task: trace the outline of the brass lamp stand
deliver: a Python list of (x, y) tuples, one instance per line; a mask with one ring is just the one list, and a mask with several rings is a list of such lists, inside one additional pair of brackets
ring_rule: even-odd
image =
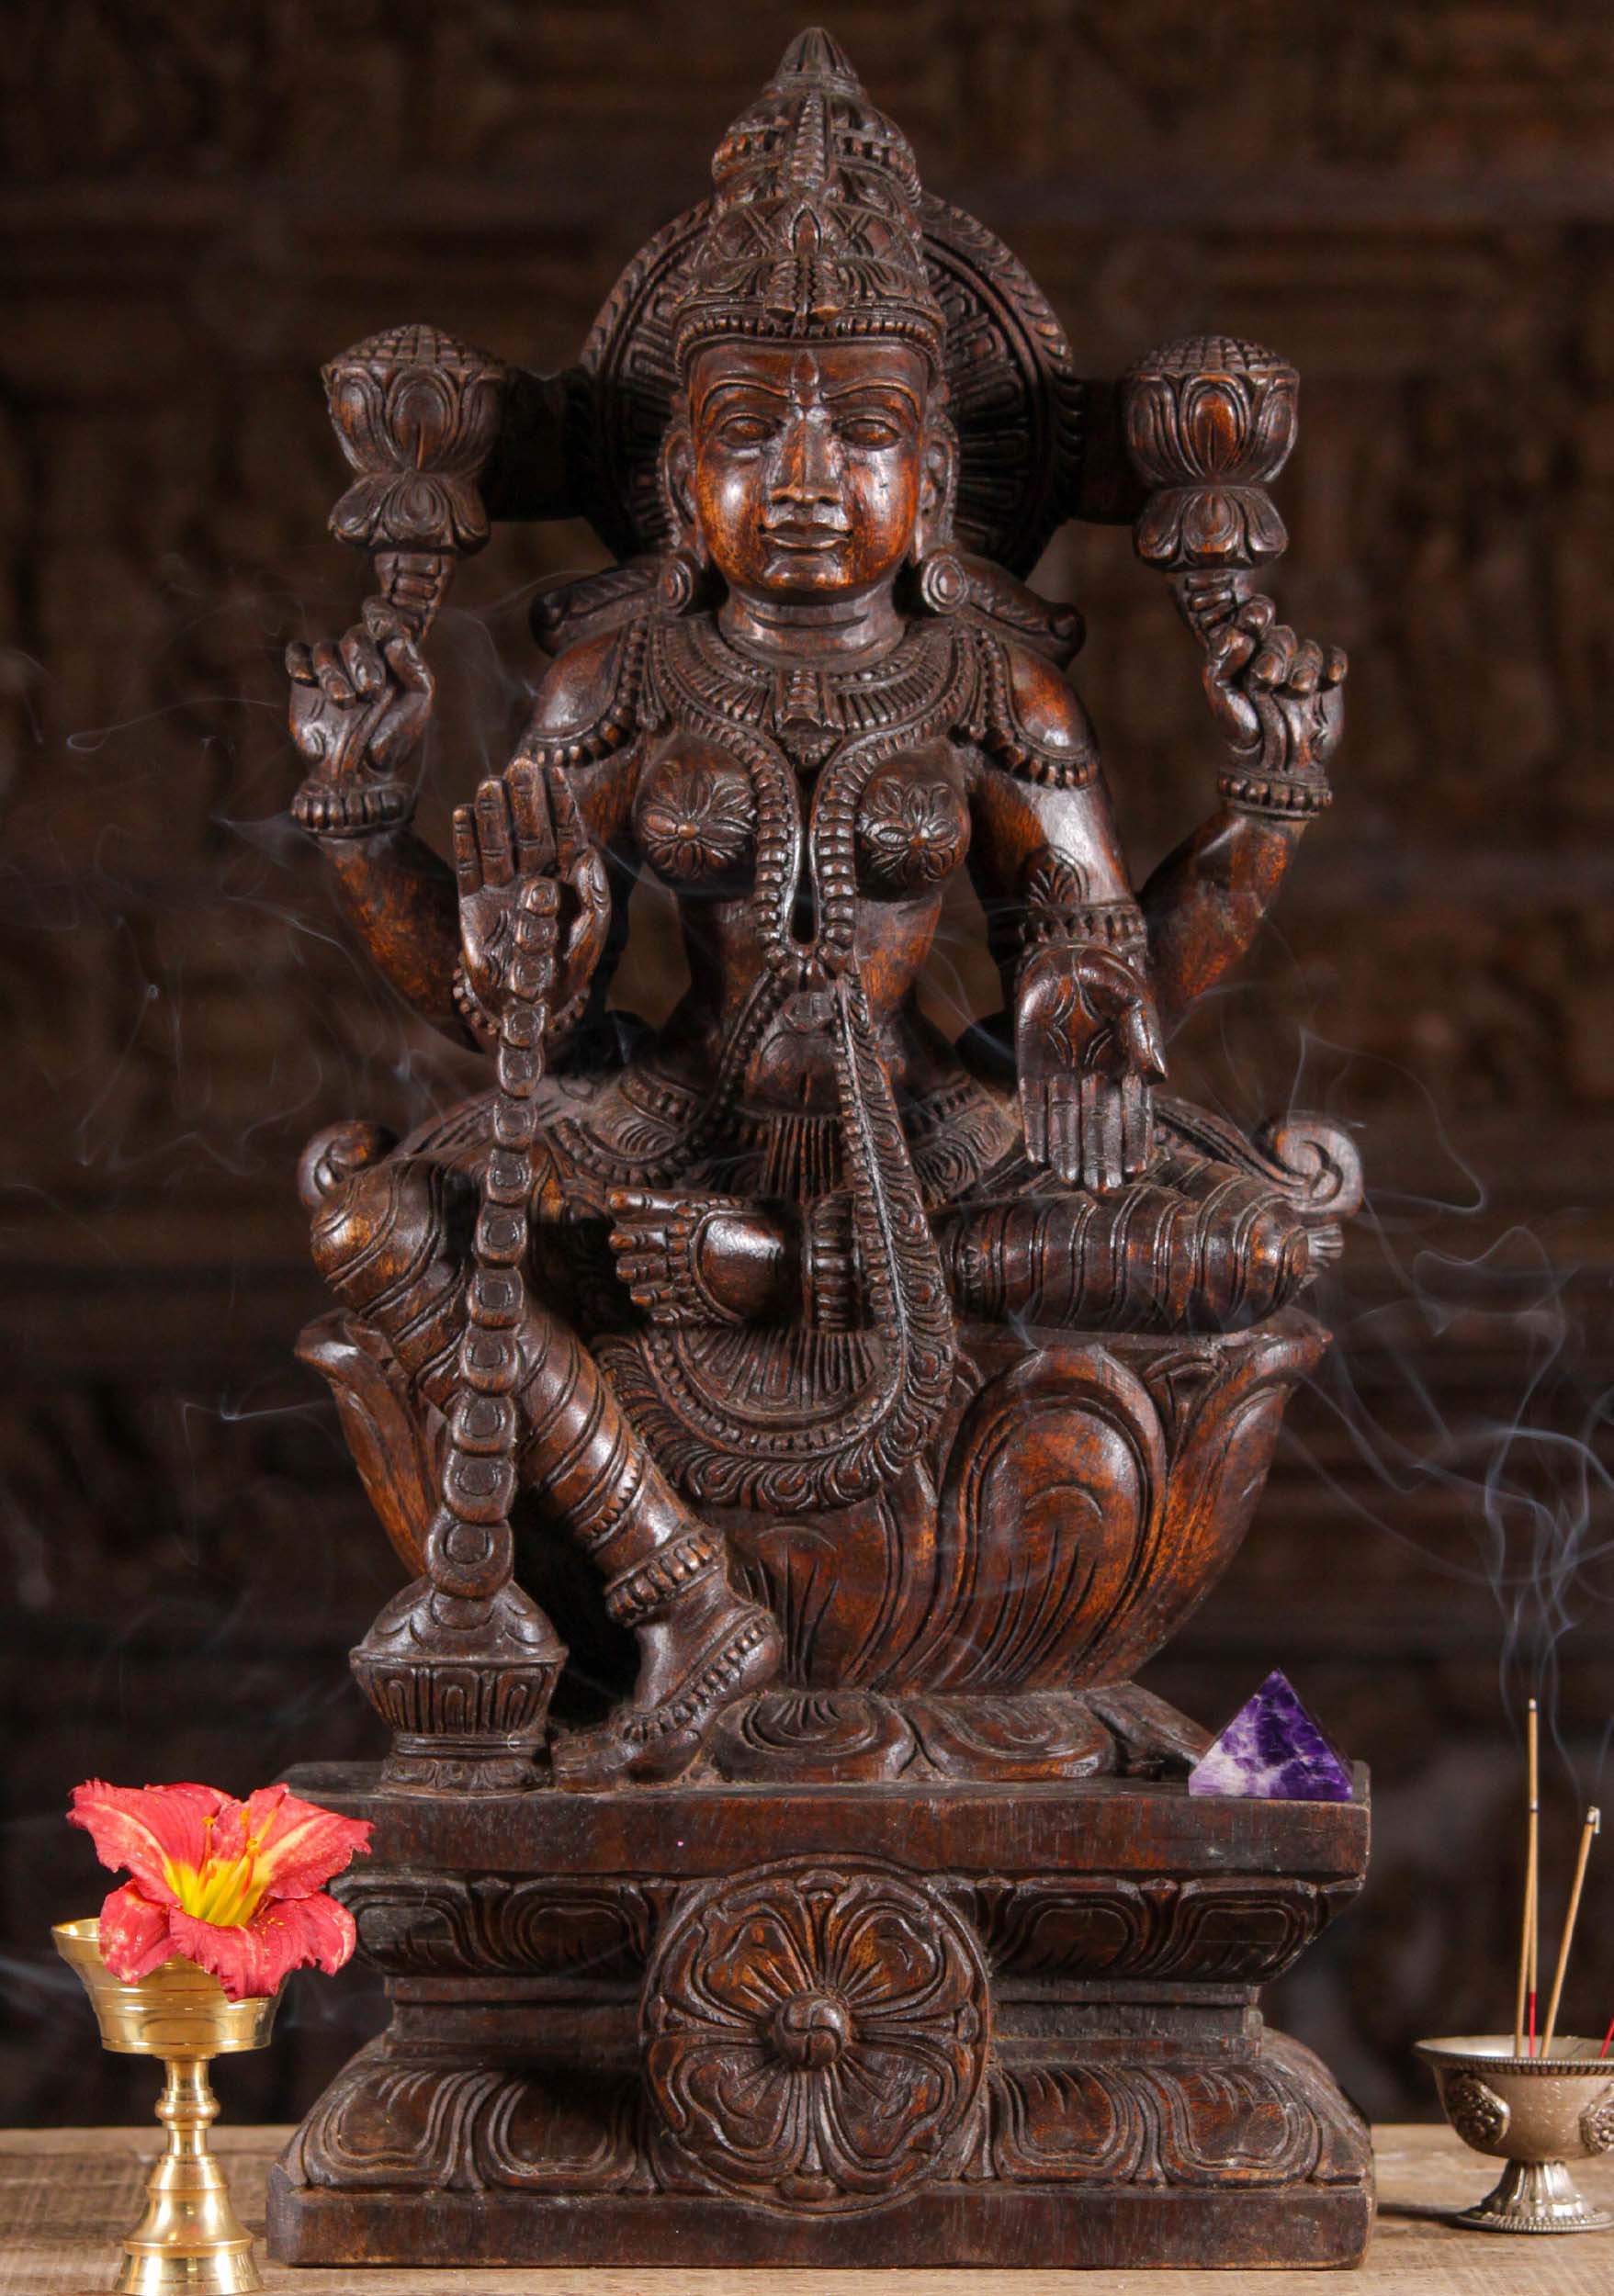
[(190, 1962), (176, 1958), (136, 1984), (124, 1984), (107, 1968), (100, 1953), (96, 1919), (56, 1925), (51, 1931), (59, 1953), (79, 1976), (93, 2002), (105, 2048), (117, 2053), (160, 2056), (166, 2061), (166, 2083), (155, 2112), (168, 2133), (167, 2144), (149, 2180), (146, 2212), (124, 2240), (125, 2261), (112, 2288), (127, 2296), (175, 2296), (175, 2291), (207, 2291), (209, 2296), (241, 2296), (264, 2288), (249, 2234), (233, 2210), (222, 2169), (209, 2151), (208, 2133), (220, 2110), (207, 2074), (213, 2056), (265, 2047), (270, 2039), (278, 1995), (231, 2001), (217, 1979)]

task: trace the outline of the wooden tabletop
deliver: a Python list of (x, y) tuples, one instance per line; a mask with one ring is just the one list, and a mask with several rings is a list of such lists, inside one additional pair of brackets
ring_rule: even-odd
[[(1364, 2268), (1353, 2280), (1317, 2271), (1261, 2274), (1258, 2286), (1312, 2296), (1614, 2296), (1614, 2233), (1531, 2238), (1472, 2233), (1442, 2223), (1442, 2212), (1473, 2202), (1495, 2181), (1487, 2164), (1466, 2151), (1444, 2127), (1391, 2126), (1376, 2131), (1381, 2218)], [(117, 2239), (139, 2213), (145, 2177), (159, 2144), (152, 2132), (98, 2129), (0, 2133), (0, 2296), (76, 2296), (108, 2286), (117, 2265)], [(849, 2296), (876, 2276), (847, 2272), (615, 2269), (472, 2271), (448, 2276), (468, 2296)], [(1130, 2271), (1092, 2274), (1028, 2271), (889, 2272), (877, 2277), (881, 2296), (1052, 2296), (1110, 2289), (1132, 2296), (1232, 2296), (1247, 2282), (1229, 2273)], [(446, 2296), (442, 2272), (294, 2269), (269, 2265), (265, 2283), (279, 2295)], [(224, 2127), (214, 2131), (215, 2148), (227, 2164), (236, 2204), (248, 2225), (262, 2232), (265, 2175), (288, 2130)], [(1574, 2172), (1586, 2197), (1614, 2208), (1614, 2159), (1578, 2166)]]

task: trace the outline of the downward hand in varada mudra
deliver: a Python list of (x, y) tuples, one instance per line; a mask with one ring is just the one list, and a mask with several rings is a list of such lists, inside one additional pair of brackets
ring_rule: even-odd
[[(399, 1425), (367, 1479), (419, 1576), (373, 1636), (372, 1687), (422, 1777), (475, 1779), (475, 1726), (434, 1756), (401, 1675), (496, 1643), (512, 1677), (560, 1663), (546, 1617), (517, 1582), (514, 1533), (581, 1557), (611, 1625), (636, 1638), (637, 1677), (604, 1718), (554, 1737), (552, 1778), (562, 1788), (674, 1779), (697, 1760), (724, 1712), (806, 1664), (775, 1586), (734, 1557), (739, 1520), (816, 1524), (885, 1506), (898, 1546), (934, 1515), (960, 1414), (1012, 1335), (1201, 1334), (1253, 1327), (1295, 1298), (1335, 1251), (1350, 1187), (1314, 1187), (1316, 1142), (1260, 1146), (1164, 1095), (1170, 1035), (1247, 950), (1326, 789), (1345, 662), (1280, 624), (1247, 568), (1274, 548), (1258, 481), (1223, 489), (1236, 538), (1212, 547), (1181, 522), (1156, 551), (1204, 649), (1205, 689), (1230, 754), (1213, 811), (1135, 892), (1087, 713), (1065, 674), (1074, 627), (985, 553), (959, 381), (972, 355), (945, 310), (910, 151), (822, 35), (807, 35), (717, 152), (715, 201), (662, 285), (668, 418), (637, 499), (659, 531), (621, 570), (545, 604), (553, 659), (514, 756), (454, 812), (452, 860), (438, 857), (400, 810), (435, 698), (424, 628), (450, 555), (392, 550), (382, 591), (340, 638), (289, 648), (293, 733), (309, 771), (297, 812), (324, 849), (344, 908), (385, 976), (420, 1013), (496, 1064), (491, 1087), (399, 1143), (362, 1122), (322, 1133), (302, 1166), (316, 1260), (344, 1305), (343, 1337), (319, 1357), (333, 1377), (381, 1378)], [(1213, 406), (1171, 371), (1138, 386), (1167, 473), (1152, 500), (1214, 494), (1194, 469), (1198, 422), (1292, 422), (1292, 373), (1241, 344), (1206, 345), (1226, 373)], [(948, 1042), (917, 1001), (950, 882), (966, 869), (983, 908), (1005, 1008), (965, 1046)], [(607, 1006), (635, 879), (648, 872), (674, 895), (690, 985), (660, 1028), (628, 1025)], [(1092, 1604), (1042, 1651), (1005, 1630), (972, 1679), (986, 1689), (1044, 1681), (1062, 1652), (1097, 1649)], [(935, 1675), (942, 1662), (896, 1587), (852, 1673)], [(413, 355), (393, 344), (378, 406)]]

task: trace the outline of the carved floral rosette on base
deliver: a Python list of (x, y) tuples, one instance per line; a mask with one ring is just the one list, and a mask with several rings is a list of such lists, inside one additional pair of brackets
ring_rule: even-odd
[(271, 2252), (296, 2264), (844, 2264), (851, 2219), (861, 2265), (979, 2265), (1033, 2255), (1044, 2266), (1346, 2264), (1360, 2256), (1372, 2212), (1368, 2130), (1310, 2053), (1262, 2026), (1257, 1988), (1293, 1962), (1361, 1885), (1369, 1830), (1364, 1777), (1349, 1805), (1191, 1801), (1180, 1780), (1035, 1784), (1012, 1795), (962, 1784), (762, 1792), (738, 1786), (512, 1797), (491, 1866), (453, 1805), (379, 1791), (374, 1772), (318, 1770), (299, 1787), (378, 1821), (372, 1863), (342, 1882), (367, 1955), (388, 1975), (393, 2024), (347, 2067), (309, 2116), (273, 2177)]

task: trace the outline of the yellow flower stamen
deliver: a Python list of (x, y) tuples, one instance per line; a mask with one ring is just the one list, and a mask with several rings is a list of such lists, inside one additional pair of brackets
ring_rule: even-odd
[[(267, 1885), (256, 1875), (257, 1856), (263, 1834), (248, 1838), (243, 1853), (229, 1859), (214, 1858), (209, 1850), (199, 1867), (165, 1860), (164, 1875), (183, 1911), (215, 1927), (235, 1928), (248, 1925), (263, 1902)], [(210, 1845), (212, 1819), (205, 1821)]]

